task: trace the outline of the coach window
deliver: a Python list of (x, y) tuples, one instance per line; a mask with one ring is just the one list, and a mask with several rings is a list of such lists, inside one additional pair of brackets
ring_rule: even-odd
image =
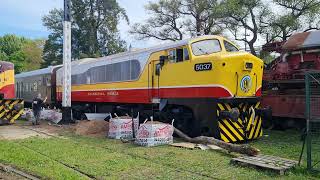
[(33, 86), (33, 90), (36, 91), (37, 91), (37, 84), (38, 86), (37, 82), (34, 82)]

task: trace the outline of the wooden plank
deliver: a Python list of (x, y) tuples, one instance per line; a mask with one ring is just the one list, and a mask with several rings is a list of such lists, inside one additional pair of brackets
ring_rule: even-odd
[(231, 161), (231, 163), (248, 166), (253, 166), (253, 167), (265, 169), (275, 171), (282, 175), (289, 169), (293, 168), (294, 166), (298, 164), (298, 162), (293, 160), (282, 158), (274, 156), (264, 155), (258, 155), (256, 156), (242, 156), (235, 158), (234, 157)]
[(286, 159), (278, 157), (271, 156), (267, 156), (261, 155), (263, 156), (257, 155), (259, 156), (245, 157), (241, 157), (244, 159), (248, 159), (261, 161), (268, 162), (277, 162), (282, 164), (295, 165), (298, 163), (297, 161)]
[(283, 165), (288, 166), (296, 165), (297, 163), (298, 162), (290, 161), (291, 160), (276, 159), (273, 157), (274, 158), (264, 157), (249, 157), (245, 158), (242, 159), (245, 159), (255, 161), (259, 161), (267, 163), (271, 163), (275, 164), (274, 163)]
[(277, 170), (281, 170), (284, 168), (280, 167), (274, 166), (267, 164), (259, 162), (255, 161), (257, 162), (254, 162), (249, 160), (243, 159), (233, 158), (232, 160), (236, 162), (238, 162), (245, 163), (249, 165), (253, 165), (266, 168), (271, 169)]
[(196, 144), (192, 143), (184, 142), (180, 142), (182, 143), (173, 143), (169, 145), (176, 147), (180, 147), (190, 149), (194, 149), (196, 146)]
[(214, 145), (212, 145), (208, 144), (207, 146), (212, 150), (222, 150), (222, 148), (218, 146)]
[(298, 163), (298, 161), (293, 160), (280, 157), (268, 155), (258, 155), (258, 157), (260, 157), (268, 159), (273, 159), (280, 160), (288, 162)]

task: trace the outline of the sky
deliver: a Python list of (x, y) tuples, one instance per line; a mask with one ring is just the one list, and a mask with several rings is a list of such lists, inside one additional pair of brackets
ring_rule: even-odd
[[(49, 11), (55, 8), (63, 8), (63, 0), (0, 0), (0, 36), (7, 34), (14, 34), (34, 39), (37, 38), (46, 38), (50, 32), (42, 25), (42, 17), (50, 12)], [(151, 46), (156, 44), (157, 40), (137, 41), (133, 36), (128, 33), (131, 25), (138, 22), (143, 22), (146, 18), (147, 15), (143, 6), (151, 0), (118, 0), (118, 2), (126, 11), (130, 21), (130, 25), (123, 21), (120, 23), (119, 28), (121, 36), (127, 43), (132, 45), (132, 47), (139, 48)]]

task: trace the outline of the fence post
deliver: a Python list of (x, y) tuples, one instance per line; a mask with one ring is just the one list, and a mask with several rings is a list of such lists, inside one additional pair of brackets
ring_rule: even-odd
[(311, 141), (310, 124), (310, 89), (310, 74), (306, 73), (305, 76), (305, 90), (306, 94), (305, 105), (305, 110), (306, 124), (307, 142), (307, 169), (312, 169), (312, 165), (311, 146)]

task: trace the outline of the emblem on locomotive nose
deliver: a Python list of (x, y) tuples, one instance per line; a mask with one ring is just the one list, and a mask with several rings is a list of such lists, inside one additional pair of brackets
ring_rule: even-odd
[(245, 76), (241, 79), (240, 86), (241, 90), (247, 93), (251, 88), (252, 84), (251, 77), (247, 75)]

